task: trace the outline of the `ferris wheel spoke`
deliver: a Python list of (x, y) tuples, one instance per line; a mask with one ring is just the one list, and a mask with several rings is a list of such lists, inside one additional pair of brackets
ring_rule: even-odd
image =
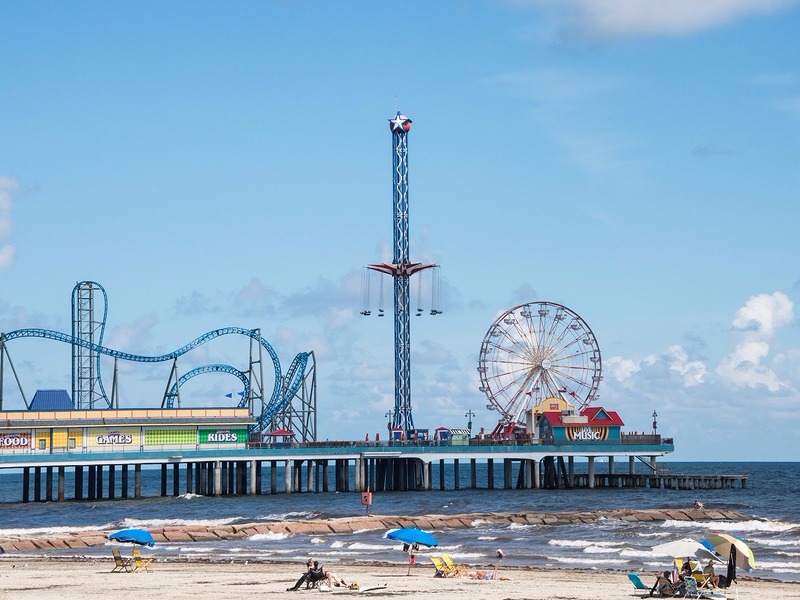
[[(513, 325), (513, 332), (507, 332), (509, 339), (516, 342), (517, 340), (524, 341), (529, 349), (538, 349), (541, 345), (541, 338), (531, 327), (523, 328), (519, 320), (515, 319)], [(516, 336), (513, 336), (512, 333), (516, 333)]]
[[(499, 333), (502, 339), (495, 345), (495, 347), (504, 351), (516, 353), (529, 352), (536, 349), (538, 346), (537, 341), (526, 335), (521, 335), (515, 338), (508, 330), (503, 330)], [(507, 346), (502, 342), (508, 342)]]
[(526, 378), (529, 371), (524, 369), (517, 369), (513, 370), (507, 370), (503, 372), (486, 378), (488, 382), (495, 382), (495, 388), (498, 393), (507, 393), (507, 389), (512, 386), (518, 387), (522, 381)]
[[(565, 374), (560, 380), (561, 383), (560, 386), (561, 389), (566, 389), (569, 387), (575, 388), (571, 391), (577, 392), (578, 389), (585, 389), (591, 386), (590, 384), (570, 374)], [(567, 385), (568, 382), (571, 385)]]
[(507, 398), (507, 402), (505, 404), (505, 408), (508, 412), (515, 405), (519, 396), (525, 392), (521, 391), (524, 390), (526, 386), (524, 384), (525, 377), (520, 377), (513, 380), (509, 381), (503, 385), (497, 387), (497, 397), (501, 396)]
[(517, 416), (519, 415), (521, 411), (529, 406), (532, 395), (529, 390), (530, 390), (532, 377), (529, 375), (517, 386), (512, 396), (508, 405)]
[(525, 348), (504, 348), (496, 347), (494, 354), (500, 357), (509, 357), (514, 358), (524, 363), (530, 362), (529, 361), (530, 350)]

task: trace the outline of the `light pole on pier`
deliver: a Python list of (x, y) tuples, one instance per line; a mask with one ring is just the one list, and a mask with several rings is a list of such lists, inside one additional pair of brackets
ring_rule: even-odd
[(472, 420), (475, 415), (475, 414), (470, 408), (465, 415), (466, 418), (468, 418), (468, 430), (471, 438), (471, 433), (472, 427), (473, 425)]
[(394, 414), (394, 410), (390, 410), (384, 414), (387, 419), (388, 440), (391, 441), (392, 421), (393, 416)]

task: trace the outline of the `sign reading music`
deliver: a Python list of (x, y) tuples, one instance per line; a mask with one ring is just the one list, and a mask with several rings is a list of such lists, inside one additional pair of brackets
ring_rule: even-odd
[(579, 427), (569, 427), (565, 428), (566, 438), (571, 441), (603, 441), (608, 439), (609, 430), (608, 427), (598, 427), (583, 426)]

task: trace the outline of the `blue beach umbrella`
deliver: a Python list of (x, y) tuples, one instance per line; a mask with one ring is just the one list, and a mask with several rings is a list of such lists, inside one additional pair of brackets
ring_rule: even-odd
[(414, 552), (420, 545), (430, 547), (438, 546), (438, 542), (432, 534), (414, 527), (415, 528), (407, 528), (393, 529), (388, 531), (385, 536), (386, 538), (402, 542), (404, 546), (403, 550), (409, 552), (409, 563), (407, 575), (410, 575), (411, 566), (415, 563)]
[(385, 537), (389, 539), (396, 540), (411, 545), (416, 544), (431, 547), (437, 546), (438, 542), (432, 534), (417, 528), (402, 528), (390, 530), (386, 533)]
[(112, 533), (107, 536), (111, 540), (126, 543), (131, 543), (137, 545), (153, 547), (155, 542), (151, 534), (146, 530), (138, 528), (129, 528)]

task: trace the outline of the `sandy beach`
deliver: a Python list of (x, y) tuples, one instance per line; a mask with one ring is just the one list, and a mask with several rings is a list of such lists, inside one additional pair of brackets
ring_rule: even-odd
[[(303, 571), (303, 564), (247, 563), (155, 562), (152, 572), (112, 573), (113, 560), (86, 561), (26, 559), (3, 556), (0, 560), (0, 600), (21, 599), (32, 600), (76, 597), (89, 598), (159, 598), (164, 600), (241, 598), (249, 595), (263, 596), (301, 597), (319, 593), (313, 590), (286, 591)], [(467, 578), (433, 578), (433, 566), (421, 562), (407, 575), (407, 565), (331, 565), (330, 569), (348, 582), (358, 581), (359, 591), (335, 587), (327, 593), (337, 595), (403, 596), (413, 594), (445, 600), (467, 597), (471, 599), (537, 599), (613, 600), (635, 596), (633, 588), (624, 572), (614, 573), (585, 570), (549, 570), (501, 569), (507, 580), (477, 581)], [(772, 600), (800, 599), (800, 584), (741, 578), (738, 585), (738, 597), (746, 598), (768, 597)], [(642, 580), (649, 585), (655, 577), (650, 573), (640, 573)], [(727, 597), (736, 598), (737, 592), (731, 589)]]

